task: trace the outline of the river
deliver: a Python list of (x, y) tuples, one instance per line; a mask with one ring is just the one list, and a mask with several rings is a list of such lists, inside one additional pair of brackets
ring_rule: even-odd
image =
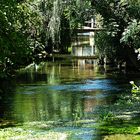
[[(0, 97), (0, 140), (61, 140), (99, 140), (103, 139), (103, 136), (97, 127), (102, 123), (98, 120), (105, 115), (103, 111), (98, 109), (105, 105), (111, 105), (115, 103), (120, 96), (126, 92), (127, 89), (130, 93), (131, 87), (129, 81), (138, 79), (138, 77), (129, 76), (124, 74), (125, 73), (120, 73), (113, 68), (109, 68), (108, 66), (98, 66), (97, 60), (85, 59), (65, 59), (61, 58), (61, 60), (51, 59), (54, 61), (49, 61), (41, 62), (38, 64), (33, 63), (26, 67), (18, 71), (17, 77), (11, 81), (3, 81), (1, 86), (3, 90), (0, 90), (1, 96)], [(77, 56), (96, 56), (96, 50), (93, 38), (87, 40), (87, 36), (85, 36), (79, 39), (83, 41), (73, 42), (73, 48), (71, 48), (72, 55)], [(3, 91), (5, 93), (1, 93)]]
[[(53, 127), (49, 128), (49, 131), (65, 133), (66, 132), (71, 134), (70, 139), (73, 140), (88, 140), (101, 139), (100, 133), (94, 126), (98, 125), (97, 119), (100, 114), (97, 114), (96, 109), (99, 106), (107, 104), (111, 104), (115, 102), (117, 98), (128, 86), (129, 79), (126, 77), (116, 73), (110, 72), (106, 72), (105, 68), (97, 66), (96, 60), (92, 60), (92, 63), (87, 63), (90, 61), (81, 60), (71, 60), (67, 61), (62, 61), (48, 62), (43, 62), (37, 65), (36, 64), (32, 64), (24, 69), (19, 71), (19, 73), (14, 83), (15, 86), (9, 92), (1, 97), (0, 106), (0, 113), (1, 121), (8, 122), (8, 125), (4, 125), (1, 127), (8, 128), (12, 126), (20, 124), (20, 126), (24, 125), (27, 123), (32, 123), (36, 122), (39, 127), (43, 123), (52, 122), (56, 123)], [(46, 129), (41, 129), (44, 133), (48, 133)]]

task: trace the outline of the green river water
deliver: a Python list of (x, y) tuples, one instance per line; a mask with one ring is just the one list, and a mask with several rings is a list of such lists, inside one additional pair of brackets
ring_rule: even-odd
[(0, 101), (0, 118), (1, 122), (0, 139), (4, 140), (5, 139), (13, 140), (18, 139), (38, 139), (42, 140), (44, 139), (48, 140), (54, 139), (86, 140), (99, 140), (103, 138), (98, 129), (100, 122), (97, 121), (97, 119), (100, 115), (100, 113), (95, 112), (99, 106), (106, 105), (112, 105), (118, 98), (121, 94), (130, 89), (129, 81), (134, 79), (132, 77), (128, 77), (123, 74), (116, 73), (109, 69), (102, 67), (96, 66), (96, 60), (66, 60), (68, 61), (43, 62), (37, 65), (36, 64), (32, 64), (24, 69), (20, 70), (18, 75), (12, 84), (12, 88), (9, 86), (7, 86), (6, 93), (1, 96)]

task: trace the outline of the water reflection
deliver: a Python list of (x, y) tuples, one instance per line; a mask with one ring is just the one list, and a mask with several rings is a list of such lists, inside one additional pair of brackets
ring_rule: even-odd
[(73, 113), (78, 110), (78, 111), (82, 113), (83, 109), (81, 109), (83, 105), (82, 104), (80, 97), (77, 93), (77, 95), (69, 93), (64, 93), (67, 95), (63, 95), (63, 93), (52, 93), (54, 92), (49, 93), (41, 94), (37, 89), (36, 94), (17, 94), (16, 93), (14, 102), (15, 106), (14, 111), (15, 112), (15, 116), (14, 117), (20, 121), (46, 121), (50, 120), (55, 121), (61, 120), (62, 121), (67, 121), (73, 119)]
[[(1, 112), (0, 117), (6, 120), (13, 120), (17, 122), (21, 122), (46, 121), (51, 121), (72, 122), (76, 120), (94, 120), (97, 115), (95, 111), (99, 105), (107, 104), (111, 104), (121, 90), (120, 84), (115, 79), (111, 79), (103, 72), (102, 68), (98, 69), (95, 61), (91, 60), (81, 60), (76, 61), (72, 60), (67, 62), (43, 62), (38, 65), (34, 64), (31, 65), (25, 69), (20, 71), (18, 76), (16, 80), (16, 85), (15, 90), (13, 90), (8, 94), (4, 96), (0, 103), (0, 110)], [(95, 133), (93, 128), (82, 126), (83, 127), (76, 128), (70, 127), (74, 132), (77, 131), (82, 134), (77, 135), (75, 139), (80, 137), (82, 139), (87, 138), (92, 139)], [(66, 130), (70, 128), (67, 127), (58, 129)], [(58, 127), (54, 129), (57, 131)], [(82, 61), (85, 63), (80, 63)]]
[(64, 63), (56, 62), (57, 63), (44, 62), (37, 66), (33, 65), (29, 67), (24, 70), (22, 70), (17, 78), (17, 86), (15, 90), (11, 95), (12, 102), (9, 102), (10, 96), (2, 102), (2, 107), (9, 106), (3, 113), (3, 117), (8, 119), (9, 118), (13, 119), (19, 122), (34, 121), (50, 121), (48, 120), (57, 121), (59, 120), (64, 121), (75, 120), (75, 113), (79, 119), (87, 118), (88, 119), (93, 119), (94, 111), (98, 105), (110, 103), (120, 90), (115, 80), (107, 79), (107, 75), (103, 74), (100, 74), (93, 64), (90, 65), (94, 66), (86, 69), (84, 69), (78, 66), (79, 62), (73, 61), (66, 65)]

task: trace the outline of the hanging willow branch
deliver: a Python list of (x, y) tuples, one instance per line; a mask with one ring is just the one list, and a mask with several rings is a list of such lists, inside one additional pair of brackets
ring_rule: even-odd
[(62, 0), (55, 0), (53, 3), (53, 7), (52, 16), (48, 25), (50, 37), (52, 38), (53, 43), (60, 42), (60, 29), (61, 21), (62, 7)]

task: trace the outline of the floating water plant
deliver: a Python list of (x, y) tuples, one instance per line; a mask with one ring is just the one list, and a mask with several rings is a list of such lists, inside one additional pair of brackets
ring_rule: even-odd
[(140, 85), (139, 87), (133, 82), (135, 81), (130, 81), (130, 83), (132, 86), (132, 91), (133, 93), (140, 92)]

